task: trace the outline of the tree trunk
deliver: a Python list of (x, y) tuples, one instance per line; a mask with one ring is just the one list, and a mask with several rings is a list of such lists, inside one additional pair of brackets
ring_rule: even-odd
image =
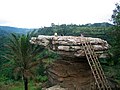
[(28, 90), (28, 79), (25, 77), (23, 77), (24, 83), (24, 90)]

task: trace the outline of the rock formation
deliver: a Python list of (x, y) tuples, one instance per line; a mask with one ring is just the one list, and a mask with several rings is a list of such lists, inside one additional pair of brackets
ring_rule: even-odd
[(30, 41), (31, 43), (36, 44), (42, 45), (49, 49), (50, 49), (60, 54), (61, 55), (71, 57), (81, 57), (85, 56), (82, 46), (82, 42), (89, 41), (89, 43), (91, 43), (95, 51), (99, 56), (100, 57), (102, 57), (106, 55), (105, 53), (104, 55), (104, 51), (108, 49), (109, 47), (108, 43), (106, 43), (108, 42), (99, 38), (84, 37), (78, 36), (80, 37), (70, 36), (48, 36), (40, 35), (37, 37), (32, 37)]
[[(97, 38), (86, 37), (78, 36), (80, 37), (70, 36), (48, 36), (40, 35), (37, 37), (32, 37), (30, 41), (33, 45), (34, 44), (42, 45), (51, 50), (58, 53), (61, 57), (61, 59), (59, 60), (54, 61), (50, 66), (47, 71), (50, 83), (52, 84), (50, 85), (58, 85), (65, 89), (52, 89), (55, 90), (90, 90), (95, 90), (94, 84), (94, 77), (93, 76), (90, 68), (86, 58), (85, 59), (85, 54), (83, 49), (82, 44), (83, 43), (87, 41), (92, 45), (96, 53), (99, 57), (106, 57), (106, 54), (103, 52), (106, 51), (109, 47), (107, 41)], [(48, 90), (53, 90), (51, 89), (45, 89)]]

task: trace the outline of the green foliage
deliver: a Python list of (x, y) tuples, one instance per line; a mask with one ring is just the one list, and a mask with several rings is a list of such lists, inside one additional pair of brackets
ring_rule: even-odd
[(54, 35), (54, 33), (58, 33), (58, 35), (60, 35), (61, 37), (61, 35), (65, 36), (66, 35), (71, 36), (69, 35), (76, 36), (80, 36), (82, 34), (85, 36), (99, 37), (104, 39), (108, 38), (104, 35), (106, 35), (106, 33), (112, 25), (108, 23), (96, 23), (94, 24), (79, 25), (72, 25), (74, 24), (68, 25), (64, 24), (60, 25), (53, 25), (50, 27), (46, 27), (38, 29), (38, 36), (39, 34), (46, 35)]
[[(0, 81), (0, 90), (24, 90), (24, 87), (22, 82), (20, 81), (16, 81), (14, 82), (7, 82), (9, 84), (5, 84), (6, 82), (5, 83), (1, 83)], [(28, 84), (29, 90), (41, 90), (41, 86), (35, 86), (33, 81), (32, 81)]]
[(117, 26), (120, 25), (120, 4), (118, 3), (117, 2), (116, 7), (113, 11), (112, 19), (113, 23)]
[(31, 31), (31, 29), (21, 28), (12, 27), (8, 26), (0, 26), (0, 33), (6, 35), (12, 33), (14, 33), (25, 34), (29, 31)]
[(113, 57), (112, 56), (113, 62), (114, 64), (118, 64), (120, 59), (120, 6), (117, 2), (116, 7), (113, 11), (112, 20), (114, 24), (114, 25), (111, 29), (108, 34), (110, 38), (109, 37), (109, 41), (112, 47), (111, 48), (112, 55)]
[[(12, 35), (9, 40), (11, 40), (9, 41), (11, 42), (6, 45), (7, 46), (9, 51), (6, 55), (5, 58), (11, 61), (11, 62), (14, 67), (16, 72), (20, 74), (21, 73), (23, 74), (22, 70), (27, 74), (28, 70), (28, 68), (30, 68), (34, 67), (34, 64), (38, 64), (40, 62), (37, 62), (37, 59), (39, 54), (43, 49), (44, 48), (39, 48), (39, 46), (30, 44), (29, 41), (31, 36), (29, 35), (31, 34), (23, 35), (19, 36), (19, 35), (12, 34)], [(27, 69), (27, 73), (26, 71), (24, 71), (24, 69)]]
[[(29, 39), (30, 41), (31, 35), (34, 35), (34, 32), (30, 32), (32, 33), (28, 33), (27, 35), (22, 34), (24, 35), (21, 35), (11, 34), (11, 36), (9, 40), (9, 42), (6, 46), (8, 49), (9, 50), (4, 57), (9, 60), (10, 60), (10, 63), (13, 67), (13, 72), (16, 77), (17, 75), (17, 79), (19, 77), (23, 77), (24, 82), (25, 86), (25, 88), (27, 88), (27, 86), (26, 85), (29, 78), (33, 78), (34, 77), (34, 73), (36, 69), (35, 69), (37, 65), (39, 65), (41, 61), (40, 56), (39, 58), (40, 52), (41, 52), (45, 49), (41, 47), (41, 49), (38, 45), (34, 45), (30, 44)], [(28, 89), (24, 89), (26, 90)]]
[[(24, 74), (31, 81), (32, 79), (31, 78), (33, 77), (41, 83), (42, 83), (49, 79), (48, 78), (45, 74), (46, 66), (47, 66), (52, 63), (52, 61), (59, 58), (59, 55), (43, 48), (42, 46), (34, 45), (30, 44), (29, 41), (31, 37), (31, 36), (35, 36), (39, 34), (48, 35), (54, 35), (55, 31), (56, 33), (57, 31), (58, 35), (65, 35), (80, 36), (80, 34), (83, 34), (85, 36), (98, 37), (107, 40), (112, 46), (110, 53), (112, 52), (112, 54), (110, 54), (114, 56), (114, 58), (112, 57), (108, 59), (105, 59), (102, 63), (107, 76), (110, 77), (114, 78), (116, 80), (120, 80), (120, 75), (119, 71), (120, 69), (119, 65), (120, 59), (119, 54), (120, 56), (120, 51), (119, 47), (120, 43), (120, 38), (119, 40), (120, 35), (119, 31), (120, 29), (118, 21), (115, 23), (114, 24), (114, 26), (111, 30), (112, 25), (108, 23), (100, 23), (81, 25), (76, 25), (72, 24), (68, 25), (64, 24), (60, 25), (51, 24), (53, 25), (50, 27), (46, 27), (38, 29), (38, 33), (37, 34), (31, 33), (24, 35), (12, 34), (8, 40), (8, 36), (10, 36), (6, 34), (6, 31), (1, 30), (0, 33), (0, 86), (6, 86), (2, 88), (4, 88), (8, 86), (9, 89), (5, 89), (8, 90), (23, 90), (23, 88), (24, 88), (22, 84), (16, 84), (17, 82), (15, 81), (21, 81)], [(29, 89), (32, 90), (41, 90), (41, 85), (35, 87), (33, 84), (34, 82), (31, 84), (31, 82), (29, 84)], [(42, 60), (44, 61), (42, 63), (40, 59), (46, 56), (47, 55), (48, 57)], [(5, 43), (6, 44), (8, 48), (4, 47)], [(6, 54), (6, 55), (4, 59), (2, 56)], [(118, 17), (114, 19), (114, 23), (116, 19), (118, 19)], [(12, 87), (11, 84), (9, 87), (9, 83), (12, 83)], [(115, 14), (113, 15), (117, 15), (119, 14)]]
[(38, 82), (42, 82), (42, 83), (47, 81), (48, 79), (48, 77), (46, 75), (42, 76), (40, 75), (36, 77), (36, 78)]
[(115, 81), (119, 83), (120, 85), (120, 65), (118, 64), (119, 65), (106, 66), (104, 65), (103, 67), (106, 75), (111, 78)]

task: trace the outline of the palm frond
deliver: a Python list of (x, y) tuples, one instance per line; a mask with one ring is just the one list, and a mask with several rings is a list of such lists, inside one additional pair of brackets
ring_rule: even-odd
[(9, 42), (6, 46), (9, 50), (4, 57), (5, 58), (10, 60), (13, 61), (14, 66), (15, 70), (14, 68), (14, 73), (18, 74), (21, 73), (21, 75), (22, 75), (28, 78), (29, 76), (33, 76), (32, 75), (35, 71), (35, 67), (41, 63), (44, 58), (46, 58), (48, 57), (44, 57), (40, 59), (38, 58), (40, 58), (40, 54), (44, 49), (44, 47), (41, 47), (37, 45), (34, 45), (30, 44), (29, 40), (31, 37), (31, 35), (35, 35), (36, 33), (36, 31), (32, 31), (34, 32), (29, 32), (28, 34), (24, 35), (19, 35), (11, 34), (11, 37), (9, 38)]
[(35, 61), (30, 63), (28, 67), (29, 69), (35, 67), (37, 65), (42, 63), (42, 60), (48, 58), (48, 56), (41, 58)]

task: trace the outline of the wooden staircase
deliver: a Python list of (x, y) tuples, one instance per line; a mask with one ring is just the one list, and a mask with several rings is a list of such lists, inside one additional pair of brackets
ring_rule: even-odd
[(83, 39), (85, 40), (81, 41), (82, 45), (83, 48), (87, 59), (90, 67), (95, 80), (95, 85), (96, 83), (97, 90), (112, 90), (107, 80), (101, 65), (95, 52), (93, 47), (90, 42), (91, 41), (89, 41), (84, 37), (81, 38), (85, 38)]

